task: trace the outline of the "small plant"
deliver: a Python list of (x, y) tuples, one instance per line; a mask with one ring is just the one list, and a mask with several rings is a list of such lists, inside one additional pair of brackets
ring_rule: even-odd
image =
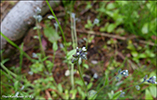
[(87, 56), (87, 51), (85, 47), (82, 47), (80, 50), (77, 46), (76, 50), (76, 54), (72, 56), (75, 58), (72, 60), (72, 63), (78, 63), (80, 65), (82, 63), (82, 59), (86, 59), (85, 60), (87, 59), (86, 54)]
[[(76, 23), (77, 18), (76, 17), (78, 13), (72, 13), (73, 9), (64, 9), (70, 14), (70, 18), (68, 14), (67, 14), (65, 19), (58, 20), (49, 3), (48, 0), (46, 0), (46, 4), (47, 3), (53, 15), (50, 15), (46, 18), (44, 18), (44, 23), (41, 23), (42, 19), (40, 7), (35, 9), (36, 13), (34, 16), (36, 23), (34, 30), (37, 30), (38, 36), (34, 36), (35, 39), (39, 39), (40, 49), (41, 53), (37, 53), (37, 50), (33, 48), (28, 54), (32, 56), (30, 57), (23, 51), (26, 50), (24, 43), (22, 43), (20, 47), (10, 40), (3, 34), (1, 34), (7, 41), (19, 50), (20, 57), (19, 61), (20, 63), (15, 66), (11, 66), (11, 68), (8, 68), (5, 63), (10, 59), (4, 59), (0, 62), (2, 69), (0, 70), (2, 74), (2, 79), (1, 83), (2, 87), (2, 99), (7, 97), (6, 94), (9, 94), (16, 97), (25, 96), (29, 99), (84, 99), (95, 100), (93, 99), (103, 100), (114, 99), (112, 100), (127, 99), (134, 99), (134, 97), (142, 99), (145, 95), (145, 99), (153, 99), (157, 97), (156, 88), (157, 83), (156, 80), (156, 73), (151, 67), (156, 68), (155, 55), (155, 51), (153, 45), (152, 47), (147, 44), (138, 44), (139, 40), (128, 39), (126, 45), (119, 44), (126, 42), (109, 36), (98, 36), (97, 32), (90, 37), (90, 31), (94, 34), (94, 30), (97, 28), (100, 32), (106, 32), (113, 35), (115, 33), (124, 37), (127, 38), (128, 35), (133, 32), (139, 36), (143, 34), (148, 36), (148, 38), (155, 33), (154, 22), (155, 22), (152, 8), (153, 4), (149, 2), (151, 1), (140, 3), (138, 1), (135, 5), (131, 2), (129, 3), (126, 1), (120, 2), (116, 0), (114, 2), (106, 1), (102, 3), (94, 1), (95, 2), (87, 2), (86, 11), (90, 10), (92, 6), (97, 7), (97, 10), (91, 10), (92, 13), (97, 13), (96, 17), (93, 21), (87, 18), (87, 22), (84, 26), (88, 31), (87, 39), (79, 39), (85, 36), (81, 34), (79, 38), (77, 36), (77, 31), (76, 26), (81, 25)], [(142, 22), (145, 16), (140, 16), (145, 8), (147, 13), (151, 13), (152, 18), (146, 18), (146, 22)], [(48, 45), (45, 53), (42, 42), (42, 41), (42, 32), (44, 33), (43, 35)], [(61, 25), (67, 26), (68, 33), (64, 34)], [(70, 7), (75, 6), (69, 1), (67, 2), (63, 1), (65, 7), (69, 2)], [(78, 42), (86, 41), (86, 45), (80, 46)], [(24, 56), (28, 58), (32, 62), (25, 63), (26, 58), (25, 60)], [(92, 42), (93, 38), (95, 44), (88, 46), (88, 43)], [(65, 35), (70, 38), (70, 30), (71, 32), (71, 40), (69, 39), (66, 40)], [(82, 3), (81, 1), (77, 6), (80, 7)], [(99, 44), (99, 40), (101, 45), (95, 46), (96, 43)], [(40, 24), (43, 24), (44, 28), (41, 28)], [(133, 65), (137, 65), (136, 69), (135, 69)], [(0, 52), (2, 54), (4, 50)], [(89, 56), (86, 56), (88, 52)], [(128, 8), (127, 10), (124, 8)], [(141, 22), (137, 24), (137, 22)]]

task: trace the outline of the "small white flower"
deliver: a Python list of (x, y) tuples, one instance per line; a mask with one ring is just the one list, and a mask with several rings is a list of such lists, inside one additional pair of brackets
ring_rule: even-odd
[[(55, 28), (59, 28), (57, 27), (59, 26), (57, 22), (55, 23), (54, 24)], [(60, 25), (60, 22), (59, 23)]]
[(21, 88), (21, 90), (23, 90), (25, 86), (23, 85)]
[(36, 53), (32, 53), (32, 57), (34, 58), (38, 58), (37, 54)]
[(94, 73), (93, 78), (97, 79), (98, 78), (98, 74), (96, 73)]
[(31, 71), (29, 71), (28, 74), (33, 75), (33, 72)]
[(36, 35), (32, 37), (35, 39), (39, 39), (40, 38)]
[(53, 19), (55, 17), (51, 15), (50, 16), (49, 14), (48, 19)]
[(65, 76), (69, 76), (70, 75), (70, 71), (68, 70), (66, 70), (65, 75)]
[(75, 18), (75, 13), (71, 13), (72, 18)]
[(156, 79), (156, 76), (153, 76), (154, 79)]
[(41, 22), (42, 18), (42, 16), (41, 15), (37, 15), (36, 18), (38, 22)]
[(83, 46), (82, 51), (86, 51), (86, 48), (84, 47)]
[(78, 51), (77, 55), (81, 54), (79, 53)]
[(99, 23), (99, 19), (95, 18), (97, 19), (95, 19), (93, 24), (98, 24)]

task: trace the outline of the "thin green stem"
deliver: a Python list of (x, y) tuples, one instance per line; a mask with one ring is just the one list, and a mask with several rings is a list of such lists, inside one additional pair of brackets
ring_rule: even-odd
[(8, 69), (1, 63), (1, 67), (9, 74), (10, 74), (15, 77), (17, 77), (17, 75), (12, 72)]
[(77, 40), (76, 27), (76, 20), (74, 16), (73, 21), (73, 29), (75, 42), (75, 49), (77, 46)]
[(64, 43), (66, 43), (66, 41), (63, 30), (62, 29), (57, 18), (50, 5), (48, 1), (49, 0), (46, 0), (46, 2), (51, 12), (55, 18), (55, 19), (57, 22), (57, 23), (59, 26), (63, 39)]
[[(44, 58), (46, 56), (44, 51), (43, 48), (41, 38), (41, 34), (39, 30), (40, 29), (37, 29), (38, 37), (39, 37), (40, 49), (43, 56)], [(38, 23), (35, 24), (38, 26)], [(37, 22), (37, 21), (36, 20), (36, 22)]]
[(73, 28), (73, 23), (72, 16), (70, 17), (71, 19), (71, 31), (72, 43), (73, 49), (76, 48), (75, 45), (75, 39), (74, 41), (75, 38), (73, 32), (74, 26)]
[(29, 55), (24, 52), (21, 48), (18, 47), (20, 46), (18, 46), (7, 37), (1, 32), (0, 33), (2, 36), (2, 37), (6, 39), (7, 41), (8, 42), (13, 46), (17, 48), (19, 50), (21, 51), (19, 52), (23, 52), (23, 55), (32, 62), (36, 61), (33, 59), (32, 60), (30, 56), (29, 58)]
[(71, 78), (72, 90), (74, 89), (74, 72), (73, 74), (74, 70), (74, 64), (71, 64)]
[(85, 85), (85, 81), (84, 81), (82, 72), (81, 71), (80, 65), (77, 63), (79, 74), (83, 83), (85, 89), (86, 95), (87, 93), (87, 86)]
[[(72, 44), (74, 50), (75, 48), (76, 50), (77, 44), (77, 40), (76, 27), (76, 22), (75, 17), (76, 16), (72, 15), (72, 13), (70, 14), (71, 22), (71, 32), (72, 42), (73, 46)], [(74, 89), (74, 77), (73, 73), (75, 72), (73, 72), (74, 68), (74, 66), (75, 65), (71, 64), (71, 79), (72, 89)]]
[[(102, 89), (111, 85), (103, 85), (93, 97), (94, 98), (99, 92), (102, 91)], [(109, 83), (117, 76), (114, 77), (109, 81)], [(111, 84), (112, 85), (112, 84)]]

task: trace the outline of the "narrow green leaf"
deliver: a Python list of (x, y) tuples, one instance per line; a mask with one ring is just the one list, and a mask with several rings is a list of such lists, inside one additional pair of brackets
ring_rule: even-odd
[(70, 60), (72, 58), (72, 54), (73, 56), (76, 52), (76, 49), (74, 49), (70, 51), (67, 53), (67, 60)]
[(119, 91), (114, 94), (112, 99), (118, 99), (120, 97), (121, 93), (121, 91)]
[(61, 94), (63, 91), (62, 85), (60, 84), (58, 84), (58, 89)]
[(87, 64), (83, 64), (83, 68), (84, 66), (87, 70), (89, 67)]
[(145, 91), (145, 99), (148, 100), (153, 100), (153, 99), (149, 90), (147, 88)]
[(89, 83), (87, 86), (88, 91), (91, 87), (92, 87), (93, 83)]
[(13, 46), (15, 47), (22, 52), (23, 52), (24, 56), (26, 56), (30, 61), (34, 62), (35, 61), (28, 56), (30, 55), (28, 55), (22, 50), (20, 49), (22, 48), (20, 48), (13, 42), (1, 32), (0, 31), (1, 36), (5, 39), (8, 41), (6, 42), (8, 42)]
[(105, 86), (109, 84), (109, 81), (108, 74), (105, 74), (105, 83), (104, 84)]

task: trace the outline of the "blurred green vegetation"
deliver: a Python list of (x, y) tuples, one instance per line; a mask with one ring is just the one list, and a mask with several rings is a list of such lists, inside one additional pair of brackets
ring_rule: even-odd
[[(119, 42), (125, 42), (126, 44), (120, 52), (125, 55), (129, 54), (131, 56), (125, 56), (123, 61), (119, 61), (113, 56), (107, 59), (108, 63), (105, 67), (105, 71), (101, 73), (101, 76), (97, 79), (94, 78), (91, 73), (89, 75), (88, 72), (96, 65), (91, 64), (91, 60), (82, 61), (81, 67), (83, 76), (88, 76), (90, 79), (90, 81), (85, 83), (87, 86), (88, 93), (86, 94), (84, 84), (78, 76), (78, 71), (76, 66), (73, 72), (75, 73), (74, 78), (74, 89), (72, 89), (71, 79), (71, 64), (72, 55), (75, 54), (76, 50), (72, 49), (72, 42), (68, 42), (64, 43), (59, 39), (64, 38), (69, 38), (60, 36), (61, 32), (59, 30), (55, 30), (54, 26), (51, 23), (56, 19), (48, 20), (49, 19), (44, 20), (44, 27), (43, 31), (44, 35), (50, 43), (52, 48), (51, 49), (53, 52), (53, 56), (47, 56), (43, 58), (41, 53), (35, 52), (36, 56), (30, 58), (22, 51), (24, 43), (21, 45), (21, 49), (15, 45), (11, 42), (8, 42), (20, 50), (19, 67), (15, 67), (15, 65), (9, 66), (4, 66), (10, 59), (3, 59), (1, 62), (2, 69), (1, 70), (1, 90), (2, 88), (1, 97), (2, 100), (17, 100), (21, 98), (7, 98), (4, 96), (23, 96), (27, 99), (40, 99), (45, 100), (46, 98), (50, 100), (53, 99), (86, 99), (88, 94), (88, 99), (96, 99), (100, 100), (107, 99), (148, 99), (152, 100), (156, 98), (157, 85), (145, 82), (139, 85), (137, 90), (135, 86), (142, 82), (146, 74), (149, 78), (156, 75), (156, 60), (157, 58), (156, 47), (157, 41), (151, 37), (157, 37), (157, 31), (156, 26), (157, 20), (157, 16), (156, 12), (157, 2), (149, 0), (147, 1), (121, 1), (117, 0), (115, 1), (103, 1), (99, 2), (95, 1), (84, 1), (63, 2), (64, 7), (65, 11), (65, 22), (62, 22), (65, 32), (66, 26), (70, 26), (69, 18), (69, 11), (74, 13), (78, 14), (77, 10), (75, 11), (73, 7), (79, 2), (81, 6), (82, 5), (86, 6), (83, 8), (77, 8), (82, 10), (93, 9), (91, 5), (94, 3), (99, 7), (94, 11), (96, 12), (95, 17), (100, 20), (98, 25), (93, 26), (93, 20), (88, 19), (86, 24), (82, 25), (86, 30), (94, 31), (94, 27), (99, 27), (99, 32), (103, 32), (114, 35), (124, 36), (128, 36), (133, 34), (137, 36), (136, 41), (141, 39), (145, 41), (154, 43), (154, 46), (150, 46), (149, 43), (145, 44), (144, 46), (137, 43), (135, 46), (135, 41), (129, 39), (125, 41), (119, 41), (112, 38), (106, 40), (101, 49), (106, 50), (108, 56), (109, 52), (107, 51), (113, 52)], [(21, 69), (23, 68), (23, 57), (26, 57), (32, 60), (31, 66), (27, 65), (29, 71), (26, 73), (21, 73)], [(129, 77), (124, 77), (118, 82), (115, 77), (120, 69), (127, 70), (129, 71)], [(55, 61), (56, 55), (58, 50), (63, 51), (64, 55), (60, 56), (62, 60), (59, 62), (64, 64), (61, 66), (55, 66), (56, 62)], [(100, 66), (100, 70), (104, 70), (105, 61), (98, 61), (96, 66)], [(64, 71), (60, 72), (56, 72), (52, 73), (54, 66)], [(95, 39), (94, 36), (89, 36), (87, 43), (91, 43)], [(55, 78), (61, 74), (61, 82), (57, 83)], [(32, 78), (36, 75), (41, 76), (37, 78)], [(69, 72), (65, 73), (65, 64), (66, 68)], [(121, 95), (124, 90), (125, 94)], [(131, 88), (130, 89), (126, 91), (127, 88)], [(53, 60), (49, 60), (50, 57)], [(99, 91), (98, 95), (96, 93)], [(1, 50), (1, 54), (3, 53)], [(129, 87), (133, 86), (132, 88)]]

